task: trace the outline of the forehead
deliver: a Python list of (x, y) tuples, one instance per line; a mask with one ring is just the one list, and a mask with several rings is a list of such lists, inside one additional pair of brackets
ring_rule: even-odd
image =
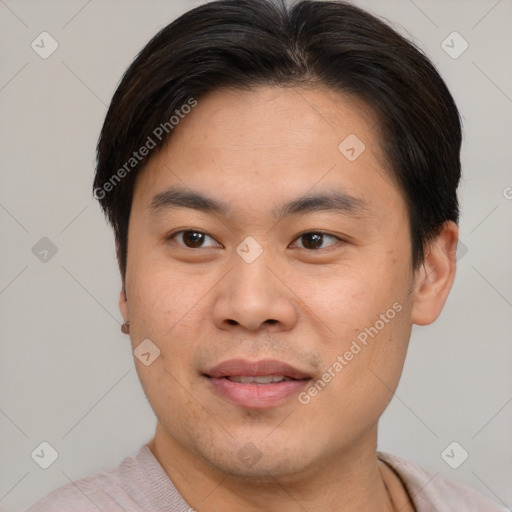
[[(345, 193), (367, 197), (381, 193), (383, 188), (396, 188), (383, 162), (377, 118), (369, 107), (359, 99), (336, 92), (324, 87), (278, 87), (263, 86), (249, 90), (219, 89), (198, 100), (197, 106), (181, 120), (162, 149), (153, 156), (137, 178), (134, 200), (143, 195), (146, 207), (156, 194), (177, 183), (198, 191), (208, 191), (234, 202), (243, 195), (246, 206), (250, 206), (252, 190), (254, 202), (281, 203), (276, 199), (284, 197), (295, 198), (320, 189), (325, 190), (341, 186)], [(396, 201), (402, 201), (395, 191), (386, 195)]]
[[(377, 119), (372, 110), (362, 101), (356, 97), (336, 92), (324, 86), (294, 87), (280, 87), (260, 86), (245, 90), (227, 88), (214, 91), (199, 100), (198, 105), (191, 114), (184, 119), (173, 133), (170, 141), (171, 145), (181, 143), (186, 138), (189, 144), (194, 143), (190, 139), (190, 131), (196, 137), (195, 146), (206, 144), (210, 150), (220, 149), (232, 151), (265, 150), (294, 148), (305, 152), (323, 147), (335, 150), (334, 155), (339, 156), (337, 152), (339, 143), (348, 135), (354, 135), (365, 141), (370, 152), (379, 151)], [(287, 158), (293, 157), (281, 151), (273, 151)]]

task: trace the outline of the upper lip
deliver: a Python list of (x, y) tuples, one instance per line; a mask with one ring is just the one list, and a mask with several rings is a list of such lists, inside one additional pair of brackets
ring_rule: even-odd
[(204, 373), (209, 377), (216, 378), (242, 376), (247, 376), (251, 377), (277, 375), (299, 380), (311, 378), (308, 374), (287, 363), (277, 360), (267, 359), (256, 361), (252, 361), (241, 359), (232, 359), (222, 362)]

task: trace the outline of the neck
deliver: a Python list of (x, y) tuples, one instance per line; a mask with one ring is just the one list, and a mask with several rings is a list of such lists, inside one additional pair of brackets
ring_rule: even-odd
[(196, 454), (190, 452), (167, 434), (159, 423), (154, 438), (147, 444), (185, 501), (195, 509), (213, 512), (261, 512), (290, 512), (302, 509), (315, 512), (375, 510), (381, 512), (390, 512), (394, 511), (393, 500), (388, 491), (391, 475), (385, 472), (376, 455), (376, 428), (348, 450), (333, 454), (305, 469), (302, 473), (276, 478), (271, 475), (241, 478), (221, 471)]

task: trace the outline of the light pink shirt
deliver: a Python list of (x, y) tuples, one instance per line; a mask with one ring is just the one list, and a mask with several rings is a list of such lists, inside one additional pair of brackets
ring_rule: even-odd
[[(135, 457), (126, 457), (120, 464), (118, 468), (99, 472), (63, 486), (51, 492), (23, 512), (195, 512), (184, 500), (146, 444), (143, 444)], [(509, 509), (498, 505), (476, 491), (464, 485), (427, 471), (413, 464), (393, 455), (378, 452), (378, 458), (392, 467), (402, 480), (409, 494), (417, 512), (505, 512)]]

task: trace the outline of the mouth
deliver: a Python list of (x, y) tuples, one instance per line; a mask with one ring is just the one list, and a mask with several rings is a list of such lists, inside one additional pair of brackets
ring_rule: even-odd
[(239, 359), (233, 359), (224, 362), (212, 368), (203, 374), (208, 380), (215, 394), (238, 406), (254, 409), (263, 409), (275, 407), (282, 404), (302, 390), (312, 379), (308, 373), (281, 361), (273, 360), (250, 361)]
[(291, 378), (280, 375), (267, 375), (263, 376), (232, 376), (224, 377), (233, 382), (245, 384), (252, 384), (265, 385), (272, 384), (278, 382), (290, 381), (295, 380)]

